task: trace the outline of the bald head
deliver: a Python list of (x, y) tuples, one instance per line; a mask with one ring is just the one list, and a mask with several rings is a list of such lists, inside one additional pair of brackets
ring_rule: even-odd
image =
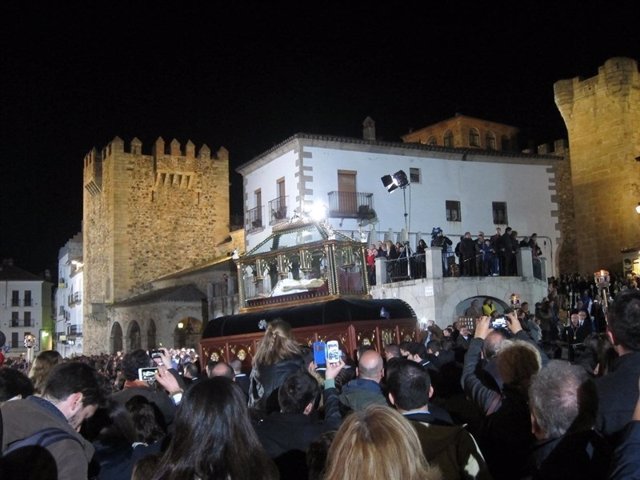
[(359, 378), (373, 380), (377, 382), (381, 380), (383, 372), (383, 360), (380, 354), (374, 350), (367, 350), (361, 355), (358, 365)]
[(226, 377), (232, 380), (236, 379), (235, 378), (235, 374), (233, 368), (227, 364), (223, 362), (219, 362), (211, 369), (209, 377), (211, 378), (215, 377), (220, 376)]

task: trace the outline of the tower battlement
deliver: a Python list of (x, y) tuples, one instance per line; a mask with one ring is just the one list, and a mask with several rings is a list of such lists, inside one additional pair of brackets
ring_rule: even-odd
[(577, 271), (588, 272), (603, 268), (613, 271), (620, 271), (622, 263), (620, 253), (625, 248), (636, 245), (640, 230), (635, 209), (638, 199), (632, 187), (634, 180), (640, 178), (640, 162), (635, 160), (640, 154), (640, 77), (637, 60), (623, 57), (615, 57), (608, 60), (599, 68), (596, 76), (585, 79), (579, 77), (559, 81), (554, 84), (555, 101), (566, 125), (569, 139), (571, 178), (573, 187), (575, 214), (575, 225), (579, 227), (579, 242), (577, 246)]
[(96, 313), (90, 311), (92, 306), (116, 303), (151, 281), (165, 275), (209, 262), (220, 255), (220, 246), (229, 236), (229, 153), (222, 146), (214, 155), (205, 143), (198, 148), (190, 139), (181, 144), (176, 138), (167, 144), (161, 136), (151, 145), (150, 153), (145, 154), (142, 142), (136, 137), (127, 143), (118, 136), (98, 151), (93, 148), (84, 159), (83, 235), (84, 241), (86, 318), (90, 325), (84, 347), (93, 346), (99, 351), (101, 339), (106, 335), (100, 322), (91, 320)]
[[(183, 146), (175, 137), (167, 146), (163, 137), (158, 137), (154, 143), (151, 151), (148, 156), (158, 159), (169, 156), (174, 157), (181, 157), (185, 159), (212, 160), (228, 160), (228, 150), (224, 147), (220, 147), (218, 151), (212, 155), (211, 149), (207, 144), (203, 143), (197, 151), (194, 143), (189, 138)], [(84, 162), (85, 168), (96, 160), (100, 161), (109, 157), (120, 154), (143, 155), (143, 144), (136, 136), (131, 140), (128, 145), (117, 135), (113, 140), (103, 147), (99, 153), (95, 147), (85, 155)]]
[(636, 60), (624, 57), (615, 57), (606, 61), (604, 65), (599, 67), (597, 76), (585, 79), (578, 77), (558, 81), (554, 85), (554, 91), (555, 101), (568, 127), (576, 104), (590, 97), (592, 99), (605, 93), (610, 97), (614, 97), (621, 101), (629, 97), (640, 84), (640, 79), (638, 71), (638, 64)]

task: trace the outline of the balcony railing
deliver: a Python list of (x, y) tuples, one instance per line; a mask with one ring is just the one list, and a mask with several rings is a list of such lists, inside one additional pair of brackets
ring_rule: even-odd
[(31, 298), (19, 299), (12, 298), (10, 304), (13, 307), (22, 307), (20, 306), (26, 307), (30, 307), (34, 305), (33, 299)]
[(11, 327), (14, 328), (29, 327), (34, 326), (34, 319), (11, 319)]
[(288, 218), (287, 197), (285, 196), (281, 196), (269, 201), (270, 225), (273, 225), (284, 221)]
[(248, 233), (258, 230), (262, 229), (264, 227), (262, 211), (262, 205), (254, 208), (247, 211), (245, 217), (245, 228)]
[(375, 217), (375, 212), (373, 209), (373, 194), (364, 192), (348, 192), (334, 191), (328, 193), (329, 209), (329, 217), (352, 218), (371, 219)]
[(81, 303), (82, 299), (80, 292), (74, 292), (68, 296), (68, 305), (71, 306)]

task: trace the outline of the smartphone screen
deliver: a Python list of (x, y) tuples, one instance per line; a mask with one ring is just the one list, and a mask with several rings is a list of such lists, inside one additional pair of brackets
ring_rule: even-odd
[(138, 376), (139, 380), (141, 380), (149, 382), (154, 382), (156, 379), (156, 374), (158, 370), (158, 368), (154, 367), (148, 367), (146, 368), (139, 368), (138, 371)]
[(337, 341), (335, 340), (327, 342), (327, 351), (326, 353), (327, 361), (331, 363), (336, 363), (340, 361), (341, 357), (341, 351), (339, 345)]
[(326, 346), (325, 342), (318, 341), (313, 343), (313, 348), (314, 362), (317, 368), (326, 368)]

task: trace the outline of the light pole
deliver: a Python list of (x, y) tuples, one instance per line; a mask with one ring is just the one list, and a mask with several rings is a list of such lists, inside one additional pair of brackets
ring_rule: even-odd
[[(389, 193), (391, 193), (399, 187), (403, 192), (404, 220), (405, 230), (404, 228), (405, 235), (409, 235), (409, 227), (407, 207), (406, 196), (406, 189), (409, 185), (409, 181), (407, 175), (402, 169), (391, 175), (386, 175), (381, 178), (382, 183)], [(405, 246), (405, 252), (407, 264), (407, 276), (411, 279), (410, 255), (411, 253), (409, 245), (408, 238), (401, 238)]]

